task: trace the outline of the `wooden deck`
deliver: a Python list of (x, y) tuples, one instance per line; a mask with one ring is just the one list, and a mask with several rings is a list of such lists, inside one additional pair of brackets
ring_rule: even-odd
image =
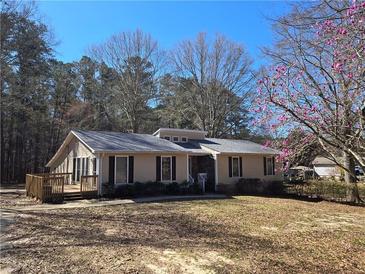
[(81, 182), (76, 184), (70, 184), (67, 182), (71, 182), (71, 173), (46, 173), (44, 174), (26, 174), (26, 195), (30, 197), (36, 198), (42, 202), (46, 202), (55, 203), (63, 202), (63, 200), (72, 198), (73, 200), (77, 199), (94, 198), (97, 196), (97, 190), (98, 180), (97, 182), (98, 175), (89, 175), (81, 176)]
[(72, 184), (65, 184), (64, 187), (64, 193), (69, 193), (80, 192), (80, 185), (79, 183), (76, 183)]

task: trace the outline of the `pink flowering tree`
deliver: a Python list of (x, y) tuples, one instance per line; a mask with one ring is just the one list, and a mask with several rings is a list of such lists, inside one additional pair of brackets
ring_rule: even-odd
[(274, 27), (278, 38), (274, 49), (265, 49), (264, 53), (271, 59), (273, 65), (263, 70), (258, 85), (258, 90), (255, 107), (257, 122), (275, 134), (282, 136), (295, 130), (303, 133), (299, 143), (289, 144), (287, 140), (281, 138), (282, 160), (289, 160), (306, 146), (318, 144), (328, 157), (340, 165), (345, 173), (345, 181), (350, 184), (348, 194), (350, 201), (358, 201), (359, 197), (356, 183), (355, 164), (360, 165), (365, 171), (365, 147), (364, 118), (362, 110), (365, 103), (365, 1), (325, 1), (318, 4), (308, 4), (304, 7), (294, 6), (292, 13), (277, 20)]

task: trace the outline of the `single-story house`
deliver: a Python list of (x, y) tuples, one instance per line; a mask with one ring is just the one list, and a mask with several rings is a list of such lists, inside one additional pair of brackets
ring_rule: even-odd
[(313, 169), (316, 175), (323, 178), (332, 177), (339, 179), (341, 175), (341, 169), (334, 161), (327, 158), (318, 156), (312, 161)]
[(172, 182), (197, 181), (199, 173), (207, 173), (206, 191), (220, 191), (235, 185), (240, 178), (256, 178), (266, 181), (282, 180), (282, 173), (275, 170), (275, 156), (279, 154), (278, 151), (247, 140), (234, 140), (228, 139), (206, 138), (207, 132), (198, 130), (161, 128), (152, 134), (143, 134), (97, 131), (72, 130), (47, 165), (52, 173), (72, 173), (72, 183), (79, 183), (82, 175), (97, 175), (98, 179), (97, 191), (99, 195), (103, 195), (103, 186), (107, 184), (111, 185), (132, 184), (136, 182)]

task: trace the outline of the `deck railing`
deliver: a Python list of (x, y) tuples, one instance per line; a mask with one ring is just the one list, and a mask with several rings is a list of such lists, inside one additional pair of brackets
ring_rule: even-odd
[(97, 190), (97, 180), (98, 176), (96, 175), (83, 175), (85, 176), (81, 176), (80, 187), (80, 191), (83, 196), (94, 195)]
[(64, 184), (67, 179), (71, 173), (46, 173), (42, 174), (26, 174), (26, 195), (30, 197), (36, 198), (42, 202), (62, 202), (64, 194)]

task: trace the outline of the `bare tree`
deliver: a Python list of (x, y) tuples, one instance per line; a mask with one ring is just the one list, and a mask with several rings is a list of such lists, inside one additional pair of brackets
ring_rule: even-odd
[(122, 112), (126, 117), (131, 129), (135, 132), (139, 131), (141, 123), (145, 117), (145, 114), (150, 104), (156, 97), (157, 90), (156, 85), (158, 75), (162, 65), (163, 55), (159, 49), (156, 41), (148, 34), (146, 34), (139, 30), (133, 32), (125, 32), (112, 36), (109, 40), (102, 44), (94, 46), (90, 49), (91, 56), (100, 62), (114, 69), (118, 74), (118, 84), (114, 87), (116, 101)]
[(224, 134), (231, 129), (226, 127), (224, 130), (225, 119), (233, 112), (239, 111), (249, 98), (253, 76), (251, 68), (252, 62), (244, 48), (243, 45), (230, 41), (221, 35), (216, 35), (214, 41), (210, 43), (205, 33), (200, 33), (195, 40), (189, 40), (181, 43), (171, 52), (171, 59), (174, 69), (175, 76), (186, 80), (180, 82), (180, 87), (190, 110), (196, 114), (198, 128), (208, 131), (210, 136), (218, 136)]

